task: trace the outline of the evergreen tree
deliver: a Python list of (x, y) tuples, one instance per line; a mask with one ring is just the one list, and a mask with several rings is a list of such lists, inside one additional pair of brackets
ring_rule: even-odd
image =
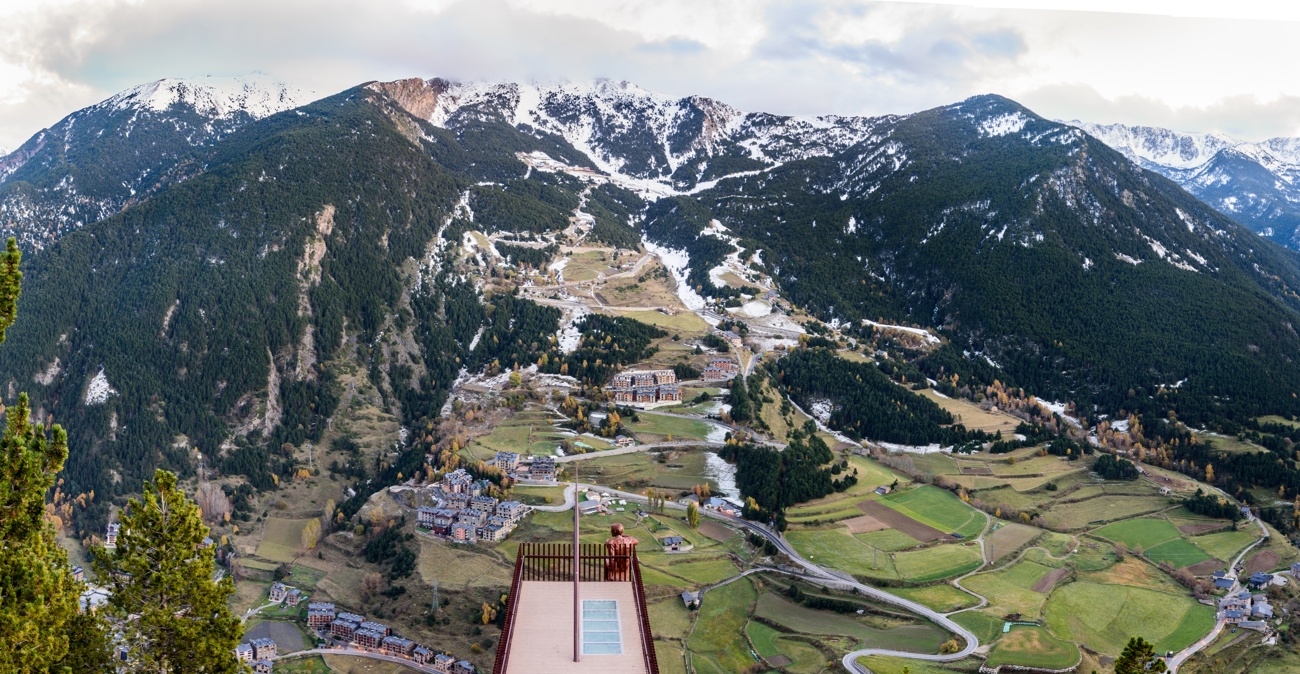
[(214, 583), (214, 551), (201, 545), (207, 533), (198, 508), (177, 486), (176, 476), (159, 469), (152, 483), (146, 483), (141, 500), (131, 499), (120, 518), (121, 529), (115, 554), (102, 548), (94, 549), (94, 567), (112, 594), (106, 608), (115, 628), (121, 630), (130, 649), (129, 670), (154, 674), (191, 673), (233, 673), (242, 671), (233, 651), (241, 636), (242, 626), (226, 604), (234, 589), (233, 580), (228, 577)]
[(1115, 674), (1158, 674), (1167, 671), (1167, 667), (1163, 660), (1155, 653), (1154, 646), (1139, 636), (1132, 637), (1119, 658), (1115, 662)]
[[(67, 669), (63, 661), (69, 652), (69, 623), (77, 614), (80, 584), (73, 580), (65, 551), (56, 544), (54, 527), (45, 517), (45, 497), (67, 457), (66, 433), (57, 425), (47, 430), (44, 425), (31, 423), (27, 395), (20, 394), (17, 404), (9, 410), (6, 427), (0, 439), (0, 645), (0, 672), (76, 672), (93, 670)], [(0, 255), (0, 342), (4, 342), (5, 330), (13, 324), (22, 275), (18, 269), (21, 255), (13, 238), (8, 239), (6, 251)]]
[(54, 527), (45, 518), (45, 496), (67, 456), (66, 433), (56, 425), (48, 433), (43, 425), (34, 425), (30, 422), (27, 396), (22, 393), (17, 404), (9, 410), (7, 424), (0, 442), (0, 640), (5, 646), (0, 652), (0, 672), (27, 671), (46, 672), (66, 656), (69, 645), (67, 623), (77, 613), (80, 584), (72, 579), (66, 552), (56, 544)]
[(77, 613), (67, 622), (67, 632), (69, 640), (69, 647), (66, 657), (55, 667), (54, 671), (70, 672), (74, 674), (113, 674), (116, 670), (105, 620), (96, 612)]

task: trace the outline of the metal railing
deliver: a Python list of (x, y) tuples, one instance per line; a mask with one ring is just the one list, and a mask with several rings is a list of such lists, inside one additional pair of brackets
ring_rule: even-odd
[[(506, 674), (517, 615), (518, 599), (522, 581), (552, 582), (572, 582), (575, 578), (575, 562), (572, 543), (522, 543), (519, 549), (507, 602), (508, 604), (493, 670), (493, 674)], [(648, 609), (640, 568), (634, 548), (629, 548), (627, 553), (613, 553), (605, 544), (580, 544), (576, 575), (579, 582), (632, 582), (645, 665), (649, 674), (659, 674), (648, 617)]]

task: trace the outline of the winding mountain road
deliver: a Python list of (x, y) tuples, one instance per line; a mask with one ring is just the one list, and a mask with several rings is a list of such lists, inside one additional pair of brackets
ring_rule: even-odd
[[(798, 567), (804, 570), (803, 578), (813, 582), (824, 581), (837, 587), (849, 587), (861, 595), (902, 608), (922, 617), (959, 636), (966, 643), (963, 648), (951, 654), (927, 654), (889, 649), (862, 649), (846, 654), (841, 662), (848, 672), (862, 672), (856, 664), (857, 658), (870, 655), (882, 655), (937, 662), (956, 661), (971, 655), (979, 646), (978, 638), (970, 631), (950, 619), (947, 614), (941, 613), (919, 603), (858, 582), (851, 575), (821, 567), (803, 558), (781, 534), (763, 525), (709, 509), (699, 509), (702, 515), (724, 522), (731, 526), (758, 535), (771, 542)], [(644, 504), (649, 500), (645, 496), (613, 489), (606, 486), (578, 483), (579, 487), (608, 493), (621, 499)], [(565, 491), (565, 506), (535, 506), (538, 510), (561, 511), (573, 507), (574, 486), (571, 482)], [(667, 502), (667, 507), (684, 511), (686, 506), (676, 502)]]

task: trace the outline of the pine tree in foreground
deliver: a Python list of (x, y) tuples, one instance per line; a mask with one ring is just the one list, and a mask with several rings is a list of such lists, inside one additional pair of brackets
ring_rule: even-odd
[(243, 671), (233, 652), (241, 637), (242, 625), (226, 604), (235, 587), (230, 577), (214, 582), (214, 550), (201, 544), (207, 533), (197, 506), (178, 488), (176, 476), (159, 469), (152, 483), (146, 483), (141, 500), (132, 499), (120, 517), (121, 530), (115, 552), (100, 548), (94, 549), (96, 572), (112, 593), (106, 610), (113, 627), (121, 632), (129, 652), (128, 671), (155, 674), (203, 673), (222, 674)]
[(1159, 674), (1167, 671), (1167, 665), (1156, 653), (1152, 644), (1146, 641), (1141, 637), (1132, 637), (1120, 656), (1115, 662), (1114, 674)]
[[(64, 674), (96, 674), (107, 671), (106, 650), (96, 651), (95, 644), (106, 644), (104, 634), (93, 617), (81, 617), (77, 612), (82, 583), (73, 580), (66, 553), (55, 541), (55, 527), (46, 519), (45, 499), (68, 455), (66, 433), (58, 425), (48, 428), (31, 422), (27, 394), (21, 394), (16, 405), (8, 411), (6, 426), (0, 440), (0, 646), (0, 673), (25, 672)], [(0, 257), (0, 343), (15, 319), (22, 275), (18, 268), (22, 257), (12, 237)]]

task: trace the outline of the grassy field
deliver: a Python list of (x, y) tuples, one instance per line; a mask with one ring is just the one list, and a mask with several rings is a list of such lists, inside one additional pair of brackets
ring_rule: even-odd
[(915, 582), (928, 582), (960, 575), (974, 570), (980, 566), (982, 562), (978, 547), (971, 545), (943, 545), (909, 552), (895, 553), (895, 566), (900, 579)]
[(1189, 597), (1123, 585), (1074, 582), (1057, 589), (1048, 601), (1046, 609), (1046, 624), (1053, 634), (1085, 645), (1099, 652), (1118, 656), (1131, 636), (1140, 634), (1155, 644), (1157, 651), (1180, 650), (1209, 632), (1214, 623), (1214, 609), (1197, 603)]
[(630, 430), (639, 436), (643, 434), (658, 437), (648, 438), (637, 437), (643, 441), (654, 440), (658, 438), (670, 436), (674, 439), (693, 439), (702, 440), (707, 439), (712, 426), (699, 420), (668, 416), (645, 412), (639, 412), (639, 421), (625, 424)]
[(987, 597), (990, 602), (990, 611), (1002, 615), (1013, 613), (1019, 613), (1031, 620), (1037, 618), (1048, 598), (1046, 594), (1033, 591), (1032, 586), (1053, 570), (1053, 567), (1031, 561), (1023, 560), (1002, 571), (977, 574), (962, 581), (963, 585), (972, 591)]
[(1080, 653), (1078, 648), (1075, 644), (1055, 638), (1046, 630), (1039, 627), (1017, 626), (999, 640), (991, 651), (986, 664), (990, 666), (996, 666), (1005, 664), (1050, 669), (1061, 669), (1073, 666), (1079, 661)]
[(695, 628), (687, 641), (687, 646), (694, 656), (695, 670), (701, 674), (709, 673), (726, 674), (741, 671), (755, 663), (746, 643), (739, 637), (748, 619), (757, 594), (750, 579), (743, 579), (708, 593), (701, 607)]
[(1146, 550), (1180, 537), (1180, 532), (1166, 519), (1140, 518), (1113, 523), (1097, 530), (1094, 534), (1115, 542), (1122, 542), (1130, 548), (1141, 548)]
[(1190, 539), (1195, 545), (1213, 557), (1228, 562), (1232, 561), (1241, 550), (1255, 541), (1259, 531), (1250, 529), (1245, 529), (1238, 531), (1226, 531), (1196, 536)]
[(1293, 427), (1300, 427), (1300, 422), (1294, 421), (1278, 415), (1269, 415), (1265, 416), (1259, 417), (1256, 419), (1261, 423), (1275, 423)]
[(882, 578), (898, 578), (890, 553), (884, 552), (874, 553), (873, 549), (850, 534), (846, 528), (838, 527), (831, 529), (820, 529), (788, 531), (785, 536), (801, 555), (819, 564), (842, 570), (855, 575)]
[(951, 674), (955, 671), (976, 671), (967, 667), (960, 670), (951, 668), (942, 664), (888, 656), (869, 656), (858, 659), (858, 663), (866, 667), (875, 674), (902, 674), (905, 670), (913, 674)]
[(1070, 530), (1081, 529), (1096, 521), (1112, 522), (1159, 511), (1169, 507), (1168, 500), (1153, 493), (1149, 496), (1145, 495), (1106, 495), (1084, 501), (1054, 507), (1043, 515), (1046, 522), (1053, 527)]
[(553, 487), (521, 486), (515, 486), (512, 491), (511, 497), (526, 504), (562, 504), (564, 500), (564, 487), (559, 486)]
[(1004, 622), (1001, 618), (978, 611), (965, 611), (951, 616), (951, 620), (973, 632), (983, 645), (989, 643), (1001, 636)]
[(768, 625), (755, 621), (750, 621), (746, 627), (746, 633), (760, 657), (768, 659), (781, 654), (778, 644), (778, 640), (783, 634)]
[(982, 430), (994, 435), (1000, 430), (1005, 436), (1010, 436), (1021, 421), (1005, 413), (987, 411), (967, 400), (955, 399), (942, 395), (931, 389), (925, 389), (919, 393), (930, 399), (949, 412), (960, 423), (972, 430)]
[(1184, 539), (1175, 539), (1146, 550), (1146, 558), (1156, 562), (1167, 562), (1176, 568), (1181, 568), (1193, 565), (1212, 558), (1206, 552)]
[(688, 311), (683, 311), (671, 316), (658, 311), (630, 311), (619, 313), (623, 316), (632, 318), (641, 322), (657, 326), (680, 335), (684, 338), (703, 335), (711, 331), (711, 327), (695, 313)]
[[(709, 483), (716, 488), (716, 484), (705, 475), (705, 455), (700, 451), (681, 452), (665, 463), (658, 463), (650, 453), (636, 453), (592, 459), (582, 462), (581, 473), (583, 481), (590, 480), (604, 485), (617, 486), (644, 481), (650, 486), (677, 491), (687, 490), (696, 484)], [(637, 487), (629, 490), (639, 492), (643, 489)]]
[(910, 479), (866, 457), (851, 455), (849, 458), (850, 468), (858, 470), (858, 482), (846, 491), (836, 493), (791, 507), (786, 511), (787, 519), (792, 522), (797, 522), (815, 519), (829, 521), (859, 516), (863, 513), (856, 508), (856, 503), (868, 498), (877, 498), (873, 491), (880, 486), (889, 486), (896, 480), (901, 484), (908, 484)]
[(935, 653), (947, 635), (943, 631), (927, 624), (906, 625), (887, 629), (875, 628), (849, 614), (841, 614), (810, 609), (770, 592), (765, 592), (759, 597), (755, 611), (755, 615), (772, 621), (797, 632), (813, 635), (842, 635), (856, 640), (860, 647), (887, 647), (922, 653)]
[(1042, 535), (1043, 531), (1034, 527), (1011, 523), (1002, 525), (990, 535), (986, 537), (986, 551), (993, 562), (999, 560), (1014, 552), (1031, 541)]
[(916, 546), (920, 543), (903, 532), (893, 529), (886, 529), (877, 531), (854, 535), (858, 540), (882, 551), (899, 551)]
[(272, 517), (266, 520), (262, 538), (257, 547), (257, 555), (266, 559), (278, 562), (291, 562), (302, 553), (301, 531), (309, 520), (305, 519), (284, 519)]
[(1269, 451), (1265, 448), (1247, 441), (1241, 440), (1236, 437), (1207, 432), (1195, 434), (1200, 442), (1207, 445), (1212, 449), (1236, 453), (1255, 453)]
[(974, 597), (948, 584), (939, 584), (930, 586), (911, 588), (891, 588), (891, 593), (916, 601), (930, 608), (943, 613), (947, 613), (976, 605), (979, 601)]
[(964, 503), (950, 492), (928, 485), (924, 485), (911, 490), (891, 494), (881, 499), (882, 503), (922, 523), (946, 533), (956, 533), (968, 539), (973, 538), (981, 532), (987, 521), (985, 514)]
[(279, 661), (276, 662), (275, 671), (290, 674), (331, 674), (332, 671), (321, 656), (315, 655), (305, 657)]
[(681, 578), (691, 586), (696, 586), (716, 583), (737, 574), (738, 570), (733, 562), (728, 558), (723, 556), (697, 561), (692, 561), (694, 555), (664, 555), (665, 564), (651, 564), (642, 559), (643, 565), (657, 570), (664, 574)]
[[(572, 435), (559, 432), (547, 421), (536, 421), (497, 425), (489, 434), (477, 437), (468, 444), (475, 450), (475, 456), (483, 457), (488, 453), (503, 451), (515, 452), (522, 455), (530, 451), (535, 455), (554, 455), (559, 442), (566, 438), (575, 439)], [(530, 427), (532, 431), (532, 444), (529, 444)]]
[[(409, 674), (418, 671), (399, 664), (365, 658), (331, 654), (323, 657), (332, 672), (339, 674)], [(279, 671), (278, 662), (275, 668)]]
[(435, 579), (444, 587), (477, 587), (510, 586), (512, 569), (505, 560), (491, 553), (488, 548), (472, 551), (468, 547), (422, 537), (417, 538), (419, 554), (417, 568), (425, 583), (431, 585)]

